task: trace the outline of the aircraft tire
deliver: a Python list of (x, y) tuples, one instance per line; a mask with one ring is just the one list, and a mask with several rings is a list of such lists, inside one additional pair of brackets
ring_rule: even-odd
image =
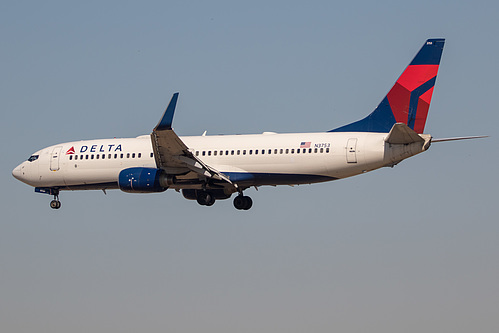
[(50, 203), (50, 207), (53, 209), (59, 209), (61, 206), (61, 202), (58, 200), (52, 200)]
[(207, 192), (199, 192), (197, 196), (197, 200), (198, 204), (206, 206), (211, 206), (215, 203), (215, 199), (214, 196)]
[(253, 203), (252, 199), (250, 198), (252, 197), (246, 196), (244, 197), (245, 201), (245, 204), (243, 210), (248, 210), (252, 207)]
[(239, 210), (242, 210), (244, 206), (244, 200), (242, 195), (239, 195), (234, 198), (233, 203), (234, 207)]
[(233, 203), (235, 208), (239, 210), (249, 210), (252, 206), (253, 203), (251, 198), (247, 196), (239, 195), (235, 197)]
[(215, 202), (216, 200), (214, 196), (210, 194), (209, 195), (210, 200), (206, 202), (206, 204), (204, 205), (208, 206), (212, 206)]

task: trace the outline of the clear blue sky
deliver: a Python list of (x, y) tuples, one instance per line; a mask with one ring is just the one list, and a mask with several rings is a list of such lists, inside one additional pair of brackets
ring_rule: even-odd
[[(341, 3), (330, 1), (202, 1), (77, 1), (5, 1), (0, 4), (1, 183), (0, 256), (0, 328), (6, 332), (283, 332), (499, 332), (499, 248), (497, 152), (499, 114), (497, 110), (499, 34), (498, 1), (358, 1)], [(373, 110), (427, 38), (447, 38), (426, 129), (434, 138), (488, 134), (487, 140), (434, 144), (429, 151), (396, 166), (346, 180), (310, 186), (267, 188), (248, 191), (256, 203), (250, 212), (235, 211), (230, 200), (218, 202), (211, 208), (201, 207), (173, 191), (152, 195), (130, 195), (119, 191), (62, 193), (62, 210), (50, 210), (49, 199), (11, 177), (11, 170), (36, 150), (60, 142), (92, 138), (131, 137), (151, 132), (174, 91), (181, 92), (174, 124), (179, 135), (276, 132), (325, 131), (359, 119)]]

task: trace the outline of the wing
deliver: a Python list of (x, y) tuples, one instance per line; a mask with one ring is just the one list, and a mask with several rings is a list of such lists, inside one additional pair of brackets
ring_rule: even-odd
[(207, 178), (211, 178), (224, 181), (235, 186), (224, 174), (209, 166), (192, 154), (191, 150), (189, 149), (173, 130), (172, 125), (174, 113), (179, 94), (175, 93), (172, 98), (161, 119), (157, 125), (153, 130), (151, 134), (152, 145), (157, 167), (163, 169), (169, 174), (173, 175), (184, 174), (190, 171), (194, 172)]

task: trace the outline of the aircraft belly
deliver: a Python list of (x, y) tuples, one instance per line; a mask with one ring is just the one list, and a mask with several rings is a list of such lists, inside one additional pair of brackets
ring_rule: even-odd
[(295, 157), (295, 162), (285, 162), (287, 163), (275, 161), (277, 163), (255, 163), (236, 166), (230, 165), (216, 165), (215, 167), (225, 175), (233, 182), (239, 185), (257, 186), (262, 185), (308, 184), (332, 180), (337, 178), (329, 176), (323, 163), (313, 163), (301, 161), (296, 161), (299, 157)]

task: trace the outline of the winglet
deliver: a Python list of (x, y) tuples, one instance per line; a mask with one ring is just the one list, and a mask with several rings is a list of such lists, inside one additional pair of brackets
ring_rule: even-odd
[(179, 94), (178, 92), (173, 94), (172, 98), (164, 113), (162, 118), (154, 129), (154, 131), (165, 130), (170, 130), (172, 129), (172, 125), (174, 113)]

